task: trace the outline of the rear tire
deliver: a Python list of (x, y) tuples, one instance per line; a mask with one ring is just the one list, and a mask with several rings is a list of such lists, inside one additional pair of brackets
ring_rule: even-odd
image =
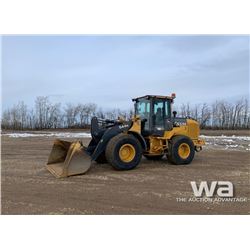
[(185, 136), (175, 136), (169, 143), (168, 155), (167, 156), (169, 161), (174, 164), (177, 165), (190, 164), (192, 161), (194, 157), (195, 153), (195, 148), (193, 143), (191, 139)]
[(144, 155), (145, 158), (149, 160), (161, 160), (163, 158), (164, 154), (162, 155)]
[(133, 135), (129, 134), (123, 134), (123, 133), (117, 135), (110, 140), (107, 145), (105, 152), (106, 158), (109, 163), (117, 170), (130, 170), (135, 168), (140, 162), (142, 155), (142, 148), (140, 143)]

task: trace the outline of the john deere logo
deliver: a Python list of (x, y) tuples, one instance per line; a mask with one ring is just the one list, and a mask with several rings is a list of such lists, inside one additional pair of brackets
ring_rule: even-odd
[(119, 129), (127, 128), (129, 126), (125, 124), (123, 125), (119, 125)]

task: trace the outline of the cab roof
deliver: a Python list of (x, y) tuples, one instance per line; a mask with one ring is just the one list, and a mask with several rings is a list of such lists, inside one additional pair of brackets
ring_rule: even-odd
[(131, 99), (133, 100), (131, 101), (136, 101), (140, 99), (150, 99), (154, 98), (163, 99), (173, 100), (175, 98), (175, 94), (173, 94), (170, 96), (154, 95), (147, 95)]

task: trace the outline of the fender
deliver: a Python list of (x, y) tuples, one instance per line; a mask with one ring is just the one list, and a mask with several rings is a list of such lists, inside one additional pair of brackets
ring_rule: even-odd
[[(103, 135), (101, 139), (97, 145), (92, 155), (91, 156), (91, 160), (94, 161), (95, 161), (105, 149), (107, 145), (110, 140), (110, 139), (119, 134), (125, 132), (129, 129), (131, 125), (129, 124), (124, 124), (122, 125), (117, 125), (113, 127), (107, 129)], [(90, 144), (89, 147), (91, 146)]]
[(141, 144), (143, 150), (146, 150), (147, 149), (147, 145), (145, 140), (142, 135), (134, 131), (128, 131), (128, 133), (133, 135), (138, 139)]

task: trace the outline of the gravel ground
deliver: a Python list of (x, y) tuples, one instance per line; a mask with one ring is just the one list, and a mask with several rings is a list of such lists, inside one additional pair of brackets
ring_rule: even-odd
[[(63, 179), (55, 179), (45, 168), (46, 161), (56, 135), (48, 136), (11, 137), (7, 135), (2, 136), (2, 164), (1, 174), (2, 214), (250, 214), (249, 198), (250, 194), (249, 172), (250, 168), (250, 157), (248, 149), (250, 145), (248, 134), (229, 134), (204, 132), (207, 144), (201, 152), (196, 154), (194, 161), (189, 166), (176, 166), (169, 164), (166, 158), (159, 161), (150, 161), (143, 158), (141, 164), (135, 169), (131, 171), (114, 171), (110, 165), (93, 163), (89, 172), (85, 175), (76, 176)], [(216, 199), (199, 201), (195, 200), (191, 186), (189, 181), (224, 181), (233, 181), (237, 201), (224, 202)], [(90, 139), (79, 136), (85, 145)], [(77, 136), (67, 135), (68, 140), (75, 140)], [(225, 147), (229, 145), (237, 145), (237, 147), (233, 146)], [(45, 132), (36, 132), (41, 135)]]

